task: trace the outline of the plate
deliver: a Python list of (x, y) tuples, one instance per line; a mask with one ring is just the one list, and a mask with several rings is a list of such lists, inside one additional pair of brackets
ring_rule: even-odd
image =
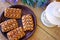
[[(33, 18), (34, 26), (34, 30), (32, 31), (26, 31), (26, 35), (22, 38), (18, 40), (28, 40), (28, 38), (32, 36), (35, 31), (36, 27), (36, 23), (37, 23), (36, 21), (36, 17), (33, 11), (27, 7), (22, 5), (13, 5), (8, 8), (17, 8), (22, 9), (22, 16), (27, 14), (31, 14)], [(4, 10), (0, 18), (0, 23), (9, 19), (9, 18), (4, 17)], [(17, 19), (19, 26), (23, 26), (22, 23), (22, 19)], [(8, 40), (7, 36), (7, 32), (2, 33), (4, 32), (1, 31), (1, 27), (0, 30), (4, 37), (6, 37)]]

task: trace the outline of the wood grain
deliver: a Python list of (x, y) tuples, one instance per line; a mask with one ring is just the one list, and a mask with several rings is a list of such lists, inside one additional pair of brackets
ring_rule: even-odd
[(48, 34), (43, 30), (37, 26), (36, 30), (32, 37), (31, 37), (27, 40), (56, 40)]

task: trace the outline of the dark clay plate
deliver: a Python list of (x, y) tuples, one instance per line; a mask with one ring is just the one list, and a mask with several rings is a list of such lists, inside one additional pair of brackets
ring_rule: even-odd
[[(30, 11), (32, 10), (27, 7), (22, 5), (13, 5), (9, 7), (12, 8), (17, 8), (22, 9), (22, 16), (27, 14), (31, 14), (33, 18), (34, 24), (34, 30), (32, 31), (26, 31), (26, 35), (22, 38), (18, 40), (28, 40), (28, 38), (32, 36), (35, 31), (36, 27), (36, 17), (34, 13), (32, 12), (34, 11)], [(10, 19), (5, 17), (4, 16), (4, 12), (3, 12), (0, 18), (0, 23), (4, 21)], [(23, 27), (22, 23), (22, 19), (17, 19), (19, 26), (22, 26)], [(4, 33), (1, 31), (3, 35), (8, 39), (7, 37), (7, 33)], [(1, 30), (1, 27), (0, 29)]]

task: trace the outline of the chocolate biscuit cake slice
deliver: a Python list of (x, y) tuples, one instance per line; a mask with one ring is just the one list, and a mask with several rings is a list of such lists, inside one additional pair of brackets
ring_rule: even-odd
[(18, 27), (18, 24), (16, 20), (14, 19), (9, 19), (1, 23), (0, 24), (2, 32), (7, 32), (14, 29)]
[(23, 37), (25, 36), (25, 32), (23, 31), (22, 27), (19, 27), (7, 33), (7, 36), (9, 40), (18, 40)]
[(32, 31), (34, 26), (33, 19), (31, 15), (29, 14), (25, 14), (27, 15), (23, 15), (22, 18), (22, 22), (24, 31)]
[(17, 8), (6, 8), (5, 11), (4, 16), (8, 18), (12, 18), (17, 19), (21, 18), (22, 10)]

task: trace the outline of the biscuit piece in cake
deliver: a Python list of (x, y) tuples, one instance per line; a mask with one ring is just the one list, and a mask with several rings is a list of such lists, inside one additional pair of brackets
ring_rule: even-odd
[(6, 8), (5, 11), (4, 16), (8, 18), (12, 18), (17, 19), (21, 18), (22, 11), (20, 10), (22, 9), (14, 8)]
[(23, 31), (22, 27), (19, 27), (7, 33), (7, 36), (9, 40), (18, 40), (23, 37), (25, 36), (25, 32)]
[(7, 32), (14, 29), (18, 27), (18, 24), (16, 20), (14, 19), (10, 19), (6, 21), (5, 21), (0, 24), (2, 32)]
[(23, 27), (24, 31), (29, 31), (27, 30), (32, 31), (34, 26), (34, 25), (32, 16), (29, 14), (25, 14), (27, 15), (23, 15), (22, 18)]

